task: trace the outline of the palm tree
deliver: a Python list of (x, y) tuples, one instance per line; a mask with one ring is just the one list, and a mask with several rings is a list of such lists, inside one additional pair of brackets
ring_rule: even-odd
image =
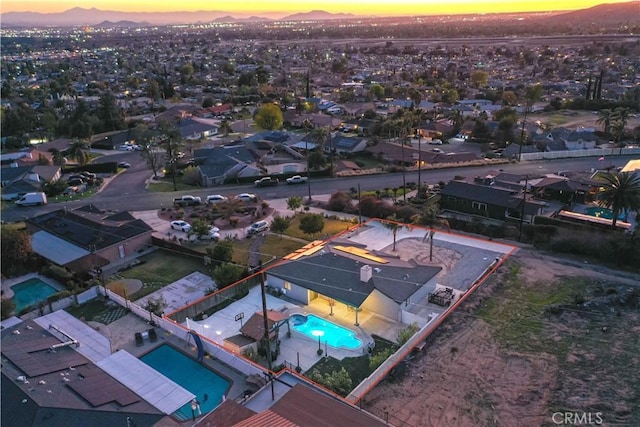
[(611, 123), (611, 122), (613, 118), (613, 114), (612, 110), (608, 109), (604, 109), (599, 111), (599, 117), (596, 123), (599, 124), (603, 125), (603, 132), (608, 135)]
[(624, 219), (625, 221), (630, 210), (640, 211), (640, 177), (636, 175), (625, 172), (618, 173), (616, 172), (603, 175), (604, 180), (603, 189), (598, 195), (598, 205), (611, 209), (613, 213), (612, 226), (615, 230), (617, 219), (621, 212), (624, 212)]
[(398, 219), (395, 214), (388, 216), (386, 221), (382, 221), (382, 224), (388, 229), (392, 231), (393, 239), (393, 246), (392, 251), (396, 252), (396, 239), (398, 230), (403, 229), (404, 225), (398, 222)]
[(612, 115), (613, 129), (615, 137), (616, 142), (619, 143), (622, 136), (630, 115), (629, 109), (622, 107), (620, 107), (613, 110)]
[(82, 141), (75, 139), (71, 144), (67, 150), (67, 155), (71, 158), (75, 160), (81, 166), (85, 165), (89, 162), (90, 158), (88, 151), (88, 147), (86, 143)]

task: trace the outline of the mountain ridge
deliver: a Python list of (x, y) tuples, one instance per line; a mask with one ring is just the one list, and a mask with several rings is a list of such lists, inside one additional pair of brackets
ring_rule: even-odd
[[(315, 10), (282, 16), (282, 13), (271, 12), (262, 14), (270, 16), (256, 16), (250, 13), (232, 13), (227, 11), (217, 10), (184, 11), (172, 12), (127, 12), (89, 8), (75, 7), (62, 12), (51, 13), (31, 12), (7, 12), (0, 14), (0, 20), (5, 27), (59, 27), (96, 26), (106, 22), (123, 22), (130, 26), (167, 25), (209, 23), (229, 23), (283, 21), (322, 20), (340, 20), (363, 18), (375, 18), (375, 16), (361, 16), (348, 13), (333, 13), (322, 10)], [(571, 11), (559, 12), (549, 19), (555, 19), (562, 23), (565, 18), (580, 19), (594, 19), (605, 22), (626, 22), (631, 21), (638, 16), (638, 4), (637, 0), (620, 3), (605, 3), (588, 8)]]

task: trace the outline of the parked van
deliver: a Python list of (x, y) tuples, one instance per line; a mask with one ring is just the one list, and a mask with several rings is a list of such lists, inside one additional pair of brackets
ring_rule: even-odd
[(47, 198), (45, 193), (41, 192), (35, 192), (31, 193), (27, 193), (14, 203), (19, 206), (36, 206), (43, 205), (47, 204)]
[(249, 236), (260, 233), (267, 230), (269, 228), (269, 224), (268, 222), (263, 220), (264, 221), (259, 221), (251, 225), (247, 232), (248, 237)]

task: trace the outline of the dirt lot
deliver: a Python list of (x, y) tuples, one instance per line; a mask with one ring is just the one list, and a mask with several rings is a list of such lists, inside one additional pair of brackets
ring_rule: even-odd
[(592, 421), (602, 420), (604, 425), (640, 425), (640, 338), (640, 278), (632, 276), (622, 276), (606, 269), (562, 263), (528, 250), (521, 250), (461, 306), (429, 339), (426, 347), (408, 362), (408, 368), (401, 377), (386, 379), (370, 392), (361, 403), (364, 408), (397, 426), (554, 426), (552, 415), (557, 412), (591, 413)]

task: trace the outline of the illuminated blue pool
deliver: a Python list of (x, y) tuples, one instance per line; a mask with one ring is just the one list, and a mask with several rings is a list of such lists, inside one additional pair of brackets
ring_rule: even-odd
[[(613, 211), (610, 209), (598, 207), (589, 207), (585, 209), (585, 214), (590, 216), (608, 219), (613, 219)], [(624, 214), (622, 213), (618, 215), (618, 220), (624, 220)]]
[[(231, 384), (229, 380), (223, 377), (170, 345), (164, 344), (141, 357), (140, 360), (195, 395), (200, 404), (202, 414), (207, 413), (219, 405)], [(192, 418), (191, 404), (187, 403), (172, 415), (182, 420), (188, 420)]]
[(13, 300), (16, 306), (15, 313), (17, 314), (25, 308), (31, 306), (35, 309), (40, 302), (46, 301), (49, 296), (56, 294), (59, 291), (39, 278), (32, 278), (11, 287), (11, 289), (14, 293)]
[(363, 344), (356, 336), (355, 332), (341, 326), (328, 321), (311, 314), (307, 315), (303, 315), (295, 314), (290, 317), (290, 324), (293, 329), (316, 340), (320, 339), (321, 342), (333, 347), (339, 348), (356, 349)]

